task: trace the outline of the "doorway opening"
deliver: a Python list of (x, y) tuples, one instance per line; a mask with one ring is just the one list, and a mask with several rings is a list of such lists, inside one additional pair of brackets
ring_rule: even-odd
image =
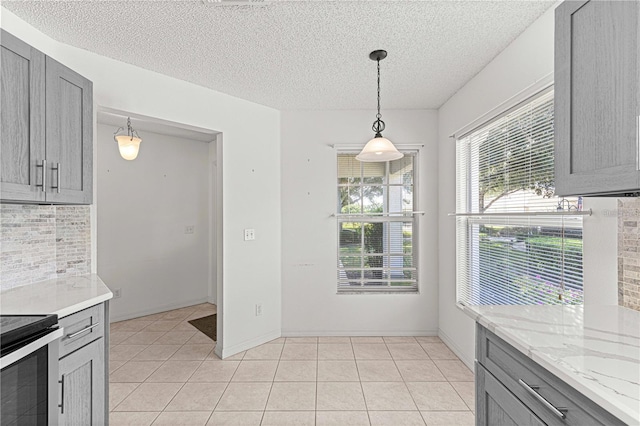
[[(116, 295), (110, 305), (112, 322), (121, 321), (208, 303), (217, 306), (217, 347), (222, 347), (222, 199), (222, 133), (214, 130), (99, 106), (97, 114), (96, 150), (97, 177), (95, 185), (96, 197), (92, 226), (97, 237), (93, 247), (99, 275)], [(126, 127), (127, 117), (142, 140), (137, 158), (129, 161), (121, 157), (113, 135), (119, 127)]]

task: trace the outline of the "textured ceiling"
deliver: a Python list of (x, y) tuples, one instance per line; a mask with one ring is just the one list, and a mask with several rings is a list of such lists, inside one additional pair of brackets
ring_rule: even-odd
[(382, 108), (438, 108), (537, 18), (555, 3), (551, 1), (273, 1), (254, 6), (221, 6), (200, 1), (3, 1), (1, 5), (58, 41), (238, 97), (283, 110), (304, 109), (374, 109), (376, 100), (376, 65), (367, 56), (374, 49), (386, 49), (390, 54), (381, 64)]

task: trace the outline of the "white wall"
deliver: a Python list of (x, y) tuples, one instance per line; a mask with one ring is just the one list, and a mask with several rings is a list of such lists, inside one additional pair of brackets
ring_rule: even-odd
[[(94, 84), (94, 112), (100, 106), (223, 132), (223, 148), (219, 151), (218, 162), (222, 172), (222, 193), (223, 203), (222, 232), (224, 277), (218, 291), (218, 302), (222, 307), (222, 313), (219, 317), (219, 333), (223, 339), (217, 350), (229, 355), (280, 335), (280, 277), (281, 273), (280, 248), (280, 113), (276, 110), (226, 95), (182, 81), (59, 43), (40, 32), (5, 9), (1, 9), (1, 27), (90, 79)], [(256, 228), (258, 239), (250, 243), (243, 242), (243, 228)], [(263, 317), (254, 317), (254, 306), (257, 301), (264, 303)], [(117, 287), (119, 283), (107, 282), (110, 287)]]
[[(455, 306), (455, 221), (446, 214), (455, 211), (455, 142), (449, 136), (511, 98), (544, 77), (553, 72), (554, 56), (554, 9), (550, 9), (535, 22), (489, 64), (439, 109), (439, 221), (440, 225), (439, 248), (440, 253), (439, 270), (439, 312), (440, 336), (461, 358), (468, 365), (472, 368), (474, 357), (474, 322)], [(605, 218), (599, 213), (598, 220), (584, 219), (585, 303), (591, 303), (604, 294), (609, 300), (612, 291), (616, 292), (617, 280), (616, 275), (612, 274), (617, 266), (616, 249), (610, 250), (616, 243), (616, 221)], [(585, 200), (585, 208), (615, 209), (615, 200)]]
[[(122, 292), (122, 297), (111, 302), (111, 318), (116, 321), (204, 302), (209, 299), (209, 263), (214, 262), (209, 249), (210, 223), (209, 197), (212, 189), (210, 185), (209, 143), (149, 132), (141, 132), (143, 143), (136, 161), (127, 161), (121, 158), (113, 138), (114, 125), (97, 124), (97, 147), (98, 153), (97, 172), (98, 192), (97, 203), (100, 207), (97, 212), (97, 261), (98, 273), (105, 282), (116, 283)], [(194, 234), (184, 234), (187, 225), (194, 226)]]
[(383, 134), (397, 144), (425, 143), (420, 152), (419, 175), (419, 210), (426, 210), (426, 215), (420, 217), (420, 294), (374, 295), (337, 295), (337, 236), (336, 219), (329, 217), (336, 209), (336, 152), (329, 144), (363, 145), (373, 136), (370, 129), (375, 116), (375, 110), (359, 111), (314, 111), (282, 112), (282, 139), (281, 144), (282, 166), (282, 329), (283, 335), (436, 335), (438, 320), (437, 291), (437, 115), (435, 111), (421, 110), (384, 110), (383, 115), (388, 128)]
[(583, 209), (592, 209), (594, 214), (583, 221), (583, 241), (584, 305), (618, 305), (618, 299), (618, 218), (617, 198), (607, 197), (584, 197)]

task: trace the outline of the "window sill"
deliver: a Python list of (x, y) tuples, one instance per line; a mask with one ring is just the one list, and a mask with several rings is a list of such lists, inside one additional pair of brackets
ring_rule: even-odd
[(353, 290), (346, 291), (339, 291), (335, 293), (338, 295), (415, 295), (420, 294), (419, 290), (394, 291), (369, 291), (365, 290), (361, 291)]

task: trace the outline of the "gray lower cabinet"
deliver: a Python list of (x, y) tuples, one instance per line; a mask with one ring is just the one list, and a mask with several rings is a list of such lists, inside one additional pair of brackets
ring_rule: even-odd
[(625, 195), (638, 196), (640, 190), (640, 1), (569, 0), (557, 7), (555, 13), (555, 172), (557, 195)]
[(616, 426), (624, 423), (599, 406), (478, 323), (476, 333), (476, 425), (481, 426), (508, 425), (543, 425), (586, 426), (597, 425)]
[(104, 339), (100, 338), (61, 359), (59, 365), (60, 398), (59, 407), (59, 425), (78, 426), (100, 425), (104, 424), (105, 403), (105, 379), (104, 358), (105, 352)]
[(544, 424), (532, 411), (517, 398), (481, 365), (476, 362), (476, 388), (477, 386), (476, 416), (478, 425), (527, 426), (543, 426)]
[(58, 426), (97, 426), (108, 425), (108, 379), (109, 316), (108, 301), (59, 319), (59, 325), (65, 329), (59, 345), (59, 371)]
[(92, 204), (93, 115), (92, 82), (3, 30), (0, 30), (0, 83), (1, 87), (0, 106), (0, 167), (0, 202)]

